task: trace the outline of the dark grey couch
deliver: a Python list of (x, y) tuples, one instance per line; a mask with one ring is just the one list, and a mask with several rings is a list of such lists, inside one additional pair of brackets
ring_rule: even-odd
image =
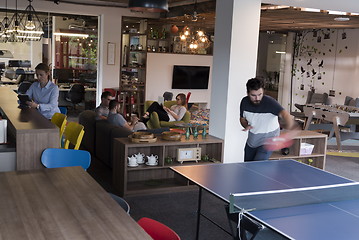
[(96, 120), (96, 116), (95, 112), (88, 110), (82, 112), (79, 116), (79, 123), (83, 125), (85, 129), (85, 133), (82, 141), (81, 148), (90, 152), (94, 156), (110, 167), (112, 168), (113, 140), (115, 138), (126, 137), (132, 133), (131, 131), (125, 128), (113, 125), (109, 123), (105, 120)]

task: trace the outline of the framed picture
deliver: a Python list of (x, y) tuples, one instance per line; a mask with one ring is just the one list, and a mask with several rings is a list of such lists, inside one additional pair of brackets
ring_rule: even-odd
[(115, 65), (115, 60), (116, 44), (114, 43), (108, 42), (107, 47), (107, 64), (110, 65)]

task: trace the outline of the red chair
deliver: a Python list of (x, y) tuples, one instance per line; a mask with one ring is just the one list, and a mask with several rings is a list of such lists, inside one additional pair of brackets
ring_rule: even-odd
[(186, 98), (186, 104), (188, 104), (190, 96), (191, 96), (191, 92), (188, 92)]
[(118, 100), (118, 96), (116, 95), (118, 95), (118, 91), (114, 90), (116, 89), (108, 88), (104, 88), (104, 91), (106, 91), (110, 92), (112, 97), (113, 97), (117, 100)]
[(143, 217), (138, 222), (139, 225), (155, 240), (180, 240), (180, 238), (177, 234), (177, 233), (165, 225), (155, 220), (149, 218)]
[(188, 92), (186, 97), (186, 101), (187, 109), (190, 109), (192, 107), (193, 103), (189, 104), (189, 99), (191, 95), (191, 92)]

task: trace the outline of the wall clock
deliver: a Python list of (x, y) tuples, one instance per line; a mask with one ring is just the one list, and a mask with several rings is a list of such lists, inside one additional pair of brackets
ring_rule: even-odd
[(182, 163), (185, 161), (194, 161), (199, 162), (197, 161), (201, 160), (201, 148), (181, 148), (177, 149), (177, 161)]

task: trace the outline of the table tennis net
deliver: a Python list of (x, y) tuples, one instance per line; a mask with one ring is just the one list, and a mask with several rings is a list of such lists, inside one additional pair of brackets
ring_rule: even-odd
[(343, 184), (329, 185), (312, 187), (291, 189), (267, 191), (244, 193), (238, 193), (230, 194), (230, 203), (229, 212), (231, 213), (246, 212), (257, 210), (262, 210), (280, 208), (291, 207), (310, 204), (316, 204), (320, 203), (341, 201), (359, 198), (359, 183), (347, 183)]

